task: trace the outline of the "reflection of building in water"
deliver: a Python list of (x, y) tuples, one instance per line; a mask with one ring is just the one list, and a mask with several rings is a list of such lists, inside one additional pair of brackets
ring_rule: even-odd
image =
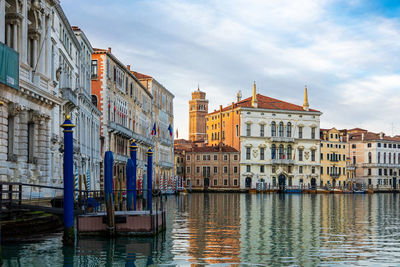
[(319, 212), (314, 212), (319, 210), (319, 202), (314, 199), (317, 195), (242, 195), (241, 208), (241, 262), (247, 262), (274, 265), (288, 264), (313, 265), (319, 263), (318, 259), (310, 258), (309, 255), (317, 251), (319, 247), (320, 221)]
[(188, 208), (189, 214), (188, 226), (189, 244), (188, 253), (190, 257), (189, 261), (193, 263), (207, 264), (224, 263), (237, 263), (241, 261), (239, 257), (240, 251), (240, 194), (192, 194), (191, 204)]

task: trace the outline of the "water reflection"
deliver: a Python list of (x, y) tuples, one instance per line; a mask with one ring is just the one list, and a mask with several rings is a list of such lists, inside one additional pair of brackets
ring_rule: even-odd
[(259, 195), (237, 194), (193, 194), (176, 197), (170, 196), (167, 202), (168, 213), (167, 218), (168, 226), (166, 232), (156, 238), (120, 238), (113, 240), (102, 238), (80, 238), (75, 249), (62, 248), (60, 235), (56, 235), (42, 242), (19, 245), (7, 245), (3, 247), (4, 266), (138, 266), (167, 265), (209, 265), (228, 266), (234, 264), (257, 264), (274, 266), (289, 265), (311, 266), (318, 265), (400, 265), (400, 209), (399, 196), (394, 194), (356, 195), (281, 195), (271, 194)]

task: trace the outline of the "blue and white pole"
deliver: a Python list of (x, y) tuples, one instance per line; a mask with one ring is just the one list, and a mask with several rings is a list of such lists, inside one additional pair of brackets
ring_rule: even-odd
[(74, 223), (74, 193), (73, 195), (74, 187), (73, 160), (73, 128), (75, 127), (70, 120), (70, 116), (67, 114), (65, 121), (61, 126), (64, 130), (64, 151), (63, 174), (64, 188), (63, 211), (63, 216), (64, 228), (63, 243), (66, 245), (74, 245), (75, 238)]
[(152, 211), (152, 159), (153, 153), (150, 147), (149, 150), (147, 152), (148, 157), (147, 168), (147, 209), (150, 211)]

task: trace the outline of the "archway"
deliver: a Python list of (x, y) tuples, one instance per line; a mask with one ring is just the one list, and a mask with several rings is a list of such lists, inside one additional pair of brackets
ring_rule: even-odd
[(284, 190), (286, 186), (286, 179), (285, 175), (281, 174), (278, 178), (279, 189), (282, 190)]
[(251, 178), (249, 177), (248, 176), (245, 180), (245, 186), (246, 188), (250, 188), (251, 186)]
[(316, 178), (311, 178), (311, 188), (314, 189), (316, 188)]

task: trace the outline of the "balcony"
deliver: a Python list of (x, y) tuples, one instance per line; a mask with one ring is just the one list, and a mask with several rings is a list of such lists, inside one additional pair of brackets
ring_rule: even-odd
[(210, 173), (206, 172), (208, 173), (202, 173), (202, 177), (205, 178), (210, 178)]
[(132, 138), (135, 139), (136, 142), (142, 144), (146, 144), (144, 145), (151, 147), (149, 146), (153, 147), (154, 146), (154, 142), (153, 142), (152, 138), (148, 137), (132, 132)]
[(288, 159), (272, 159), (271, 162), (273, 164), (284, 164), (286, 165), (290, 164), (294, 164), (295, 162), (294, 160)]
[(395, 168), (399, 168), (400, 166), (400, 164), (384, 163), (364, 163), (363, 162), (362, 167), (384, 167)]
[(117, 162), (119, 162), (126, 163), (129, 158), (127, 155), (123, 155), (118, 153), (113, 153), (114, 157), (114, 161)]
[(159, 138), (159, 142), (164, 145), (169, 146), (173, 146), (172, 140), (171, 140), (167, 138)]
[(158, 166), (160, 166), (162, 168), (167, 168), (169, 169), (174, 167), (174, 164), (172, 162), (164, 161), (160, 161), (158, 162)]
[[(0, 42), (0, 65), (5, 69), (0, 72), (0, 83), (18, 90), (19, 88), (19, 54), (14, 50), (9, 47), (3, 43)], [(2, 27), (4, 27), (3, 24)]]
[(295, 142), (295, 139), (291, 137), (283, 137), (273, 136), (272, 138), (271, 136), (271, 141), (274, 142), (278, 142), (293, 143)]
[(132, 136), (132, 131), (125, 127), (121, 125), (114, 122), (110, 122), (109, 124), (110, 132), (117, 132), (124, 136), (126, 138), (131, 138)]
[(70, 88), (68, 87), (63, 87), (65, 88), (61, 88), (62, 99), (67, 102), (64, 104), (67, 104), (71, 109), (77, 107), (78, 105), (77, 96), (75, 92)]
[(348, 164), (347, 166), (346, 164), (346, 169), (350, 171), (354, 171), (356, 167), (356, 165), (352, 164)]
[(340, 177), (340, 175), (336, 173), (334, 174), (328, 174), (334, 179), (336, 179)]

